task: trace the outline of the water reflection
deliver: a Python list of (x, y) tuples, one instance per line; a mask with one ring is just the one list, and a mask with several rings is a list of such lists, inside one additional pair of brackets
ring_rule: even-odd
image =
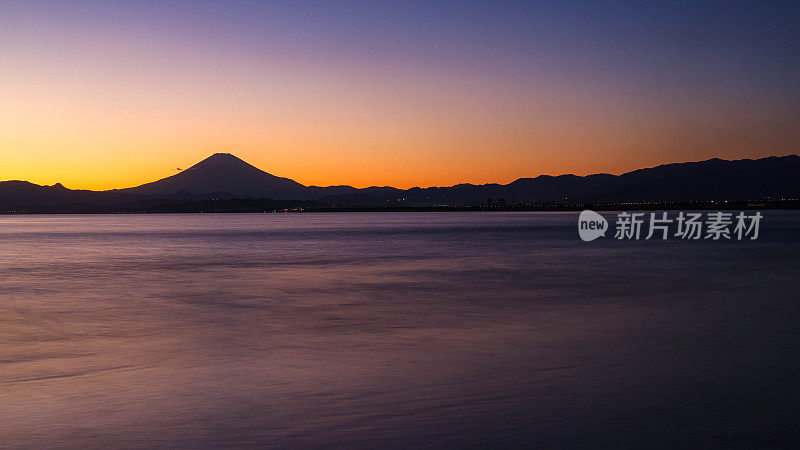
[(437, 446), (594, 445), (800, 445), (795, 424), (798, 400), (798, 261), (800, 238), (798, 213), (767, 212), (759, 242), (579, 242), (573, 213), (379, 213), (272, 215), (48, 216), (0, 217), (0, 442), (17, 446), (235, 446), (422, 445)]

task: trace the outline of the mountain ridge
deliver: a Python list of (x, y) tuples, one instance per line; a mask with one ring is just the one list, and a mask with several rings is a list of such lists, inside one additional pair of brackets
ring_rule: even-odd
[(298, 205), (327, 205), (341, 207), (408, 207), (478, 205), (489, 199), (504, 199), (507, 204), (539, 202), (572, 202), (755, 200), (800, 197), (800, 155), (775, 156), (753, 159), (726, 160), (717, 158), (700, 161), (665, 164), (631, 171), (618, 175), (600, 173), (581, 176), (572, 174), (540, 175), (530, 178), (519, 178), (507, 184), (490, 183), (482, 184), (461, 183), (451, 186), (401, 189), (388, 186), (375, 186), (360, 188), (344, 185), (322, 187), (306, 186), (291, 179), (272, 175), (229, 153), (216, 153), (177, 174), (130, 188), (101, 191), (68, 189), (59, 183), (48, 186), (18, 180), (0, 181), (0, 205), (3, 209), (73, 204), (94, 205), (168, 200), (182, 202), (240, 198), (269, 199), (280, 201), (293, 201)]

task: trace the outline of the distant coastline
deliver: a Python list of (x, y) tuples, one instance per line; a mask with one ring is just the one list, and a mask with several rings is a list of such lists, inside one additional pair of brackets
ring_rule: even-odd
[(568, 174), (556, 176), (542, 175), (532, 178), (521, 178), (507, 184), (492, 183), (479, 185), (465, 183), (452, 186), (402, 189), (387, 186), (362, 188), (347, 186), (306, 186), (291, 179), (272, 175), (228, 153), (216, 153), (185, 170), (166, 178), (131, 188), (104, 191), (74, 190), (57, 183), (49, 187), (24, 181), (0, 181), (0, 213), (81, 214), (148, 213), (267, 212), (401, 211), (569, 211), (589, 208), (599, 210), (668, 209), (798, 209), (800, 194), (800, 156), (794, 155), (756, 159), (724, 160), (716, 158), (704, 161), (669, 164), (637, 170), (619, 175), (599, 174), (580, 176)]
[(217, 213), (221, 214), (242, 213), (254, 214), (259, 213), (328, 213), (351, 212), (535, 212), (580, 211), (586, 209), (601, 211), (678, 210), (795, 210), (800, 209), (800, 199), (765, 200), (757, 201), (699, 201), (677, 202), (619, 202), (597, 203), (537, 203), (506, 205), (462, 206), (375, 207), (292, 207), (276, 207), (275, 201), (267, 199), (229, 199), (199, 202), (171, 203), (122, 207), (118, 206), (74, 205), (0, 210), (0, 215), (48, 214), (188, 214)]

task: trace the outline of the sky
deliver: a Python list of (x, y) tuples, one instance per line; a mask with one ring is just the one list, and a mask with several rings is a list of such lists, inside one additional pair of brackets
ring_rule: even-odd
[(800, 125), (800, 2), (787, 2), (497, 1), (219, 1), (46, 2), (0, 0), (0, 180), (17, 179), (84, 189), (127, 188), (173, 174), (216, 152), (230, 152), (266, 171), (309, 185), (445, 186), (460, 183), (507, 183), (521, 177), (564, 174), (619, 173), (660, 164), (714, 158), (737, 159), (799, 153)]

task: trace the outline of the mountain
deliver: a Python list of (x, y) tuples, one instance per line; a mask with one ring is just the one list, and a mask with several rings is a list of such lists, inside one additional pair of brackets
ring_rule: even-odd
[(677, 163), (637, 170), (619, 175), (599, 174), (584, 176), (567, 175), (553, 176), (543, 175), (533, 178), (522, 178), (506, 185), (496, 184), (473, 185), (463, 184), (447, 187), (412, 188), (399, 193), (369, 194), (362, 190), (354, 194), (323, 197), (319, 199), (331, 203), (358, 206), (396, 205), (415, 206), (448, 205), (478, 205), (485, 199), (503, 199), (507, 204), (541, 202), (584, 203), (607, 202), (662, 202), (732, 200), (800, 199), (800, 155), (789, 156), (729, 161), (716, 158), (699, 162)]
[(48, 206), (68, 204), (107, 204), (133, 200), (139, 197), (135, 195), (122, 193), (92, 191), (86, 190), (71, 190), (58, 183), (51, 186), (38, 185), (25, 181), (12, 180), (0, 182), (0, 207), (9, 208), (28, 206)]
[(118, 190), (122, 192), (144, 195), (168, 195), (180, 192), (187, 192), (195, 194), (225, 193), (233, 196), (282, 199), (289, 198), (305, 198), (306, 187), (290, 179), (276, 176), (263, 171), (228, 153), (216, 153), (189, 168), (175, 175), (157, 181), (126, 189)]
[[(232, 211), (247, 210), (334, 207), (399, 207), (479, 205), (487, 199), (504, 199), (505, 204), (550, 202), (569, 203), (624, 202), (679, 202), (683, 201), (800, 199), (800, 155), (729, 161), (715, 158), (706, 161), (670, 164), (637, 170), (619, 175), (599, 174), (585, 176), (565, 175), (522, 178), (508, 184), (463, 184), (447, 187), (412, 188), (404, 190), (391, 187), (372, 187), (360, 189), (349, 186), (305, 186), (290, 179), (271, 175), (230, 154), (217, 153), (178, 174), (136, 187), (109, 191), (70, 190), (61, 185), (42, 186), (23, 181), (0, 181), (0, 209), (11, 210), (64, 212), (179, 211)], [(239, 202), (231, 200), (248, 198), (271, 200), (258, 202)]]

